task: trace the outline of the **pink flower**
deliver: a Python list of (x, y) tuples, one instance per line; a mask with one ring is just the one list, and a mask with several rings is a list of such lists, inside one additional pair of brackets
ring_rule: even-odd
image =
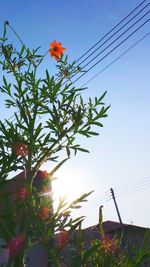
[(20, 252), (23, 247), (23, 245), (25, 240), (25, 236), (24, 234), (20, 234), (14, 238), (8, 243), (7, 248), (8, 250), (9, 248), (10, 256), (10, 257), (14, 257), (15, 256)]
[(62, 231), (61, 231), (58, 233), (57, 240), (58, 247), (62, 249), (67, 245), (68, 241), (69, 234), (68, 231), (64, 230)]
[(27, 187), (22, 187), (18, 190), (17, 194), (17, 198), (20, 200), (24, 200), (28, 198), (27, 197), (29, 196), (29, 193), (27, 189), (25, 188)]

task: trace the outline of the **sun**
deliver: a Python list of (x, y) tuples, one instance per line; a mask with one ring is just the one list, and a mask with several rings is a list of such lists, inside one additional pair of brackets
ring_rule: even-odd
[(54, 201), (59, 199), (60, 196), (65, 198), (67, 202), (70, 202), (79, 197), (84, 193), (84, 186), (82, 182), (82, 174), (80, 174), (76, 172), (74, 172), (69, 169), (64, 169), (66, 170), (61, 170), (57, 173), (56, 177), (57, 179), (53, 181), (53, 187), (52, 185), (53, 191), (53, 195)]

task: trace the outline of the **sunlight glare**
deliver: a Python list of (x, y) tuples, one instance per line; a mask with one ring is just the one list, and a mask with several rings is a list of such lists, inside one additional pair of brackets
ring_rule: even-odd
[(70, 169), (70, 171), (64, 170), (66, 171), (63, 171), (62, 170), (57, 173), (57, 179), (53, 183), (53, 195), (54, 201), (56, 201), (58, 200), (60, 196), (65, 198), (67, 202), (70, 202), (79, 197), (84, 193), (84, 187), (85, 187), (82, 183), (82, 174), (80, 173), (81, 174), (72, 173)]

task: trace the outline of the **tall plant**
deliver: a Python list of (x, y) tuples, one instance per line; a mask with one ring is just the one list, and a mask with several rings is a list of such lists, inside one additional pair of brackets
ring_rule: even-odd
[[(0, 175), (1, 197), (3, 207), (0, 217), (0, 236), (4, 241), (4, 247), (8, 249), (9, 254), (8, 259), (8, 265), (22, 266), (23, 259), (26, 249), (37, 242), (42, 243), (47, 249), (50, 263), (60, 266), (60, 252), (62, 248), (68, 241), (68, 237), (74, 230), (80, 226), (83, 218), (71, 219), (70, 214), (72, 208), (78, 208), (80, 202), (86, 201), (86, 197), (90, 194), (85, 194), (78, 199), (69, 204), (61, 200), (56, 211), (53, 211), (52, 198), (47, 196), (47, 191), (48, 185), (52, 182), (54, 173), (71, 157), (72, 153), (76, 155), (78, 151), (89, 152), (78, 143), (77, 138), (80, 135), (88, 138), (99, 134), (94, 128), (103, 126), (101, 119), (105, 118), (109, 106), (105, 106), (103, 100), (106, 92), (99, 97), (90, 98), (86, 104), (81, 94), (85, 88), (76, 88), (70, 79), (81, 69), (76, 65), (76, 62), (68, 63), (68, 57), (62, 56), (65, 49), (60, 42), (53, 41), (50, 45), (50, 49), (43, 55), (39, 54), (39, 47), (32, 50), (26, 47), (18, 35), (7, 21), (4, 24), (4, 30), (2, 38), (0, 38), (0, 63), (3, 73), (2, 82), (0, 86), (1, 94), (5, 94), (5, 104), (7, 109), (12, 109), (14, 120), (5, 119), (0, 122)], [(8, 183), (9, 173), (21, 170), (24, 180), (24, 184), (18, 191), (13, 202), (5, 193), (5, 184)], [(57, 73), (54, 78), (46, 69), (44, 77), (41, 78), (38, 71), (47, 53), (56, 60)], [(16, 49), (7, 37), (7, 28), (11, 29), (20, 41), (20, 49)], [(44, 162), (56, 162), (56, 166), (48, 173), (45, 171), (39, 171)], [(34, 186), (34, 180), (40, 176), (41, 186), (40, 193)], [(60, 151), (64, 151), (64, 159), (60, 158)]]
[[(5, 119), (0, 122), (0, 244), (0, 266), (17, 267), (28, 266), (28, 251), (40, 244), (40, 249), (44, 248), (48, 266), (65, 267), (107, 267), (113, 267), (117, 266), (124, 267), (139, 267), (150, 259), (149, 241), (149, 232), (145, 237), (142, 247), (138, 251), (134, 251), (132, 259), (128, 255), (128, 251), (120, 249), (119, 241), (115, 238), (105, 234), (103, 229), (102, 220), (102, 206), (100, 209), (99, 228), (100, 234), (100, 239), (92, 241), (86, 248), (86, 241), (83, 237), (81, 226), (84, 216), (79, 217), (75, 219), (71, 219), (71, 210), (78, 208), (85, 201), (91, 192), (87, 193), (70, 203), (66, 203), (64, 199), (60, 199), (57, 209), (53, 210), (53, 202), (51, 188), (54, 173), (71, 157), (73, 152), (76, 155), (78, 151), (85, 152), (89, 152), (77, 142), (79, 135), (88, 138), (99, 134), (94, 128), (103, 126), (101, 119), (105, 118), (109, 106), (105, 106), (103, 100), (106, 92), (98, 98), (96, 96), (93, 101), (90, 97), (87, 103), (85, 103), (81, 94), (85, 88), (76, 88), (71, 81), (72, 77), (82, 70), (77, 66), (76, 62), (68, 63), (68, 57), (62, 56), (65, 49), (60, 42), (53, 41), (50, 45), (50, 49), (43, 55), (39, 54), (39, 48), (32, 50), (26, 47), (18, 35), (8, 22), (5, 22), (3, 35), (0, 39), (0, 63), (3, 74), (2, 81), (0, 88), (1, 94), (5, 95), (5, 106), (13, 112), (13, 120)], [(45, 76), (41, 78), (38, 71), (47, 53), (56, 61), (57, 73), (55, 77), (49, 74), (49, 70), (45, 70)], [(18, 178), (19, 186), (11, 196), (7, 187), (10, 183), (8, 178), (11, 172), (14, 173), (20, 171)], [(9, 41), (7, 37), (7, 30), (8, 26), (12, 30), (21, 43), (19, 51)], [(40, 169), (45, 162), (56, 162), (54, 167), (49, 173)], [(64, 154), (63, 160), (59, 155)]]

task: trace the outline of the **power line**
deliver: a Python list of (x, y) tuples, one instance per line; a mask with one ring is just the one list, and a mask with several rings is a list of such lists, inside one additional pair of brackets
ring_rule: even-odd
[[(114, 190), (116, 198), (120, 198), (130, 194), (134, 194), (135, 193), (143, 190), (146, 189), (150, 188), (150, 177), (145, 177), (147, 178), (142, 178), (138, 180), (131, 183), (129, 183), (125, 185), (120, 186), (115, 188)], [(103, 204), (108, 202), (112, 200), (113, 199), (111, 194), (110, 191), (111, 190), (108, 190), (91, 199), (85, 204), (86, 206), (81, 209), (85, 212), (92, 209), (100, 206), (100, 204)], [(129, 191), (121, 192), (118, 193), (117, 190), (118, 188), (122, 188), (127, 186), (129, 185), (133, 185), (133, 189), (132, 186)], [(138, 187), (138, 183), (141, 182), (141, 183)], [(146, 182), (147, 180), (147, 184)]]
[[(122, 190), (117, 190), (117, 187), (115, 190), (116, 197), (118, 197), (133, 193), (147, 188), (150, 188), (150, 180), (145, 181), (141, 182), (141, 184), (139, 184), (135, 182), (135, 184), (121, 191)], [(111, 195), (109, 191), (107, 193), (107, 200), (109, 201), (111, 199)]]
[[(83, 87), (93, 79), (96, 77), (111, 65), (114, 63), (120, 58), (124, 55), (139, 43), (144, 39), (150, 34), (150, 32), (144, 36), (134, 44), (127, 50), (116, 59), (112, 62), (109, 64), (97, 74), (86, 83), (82, 86), (80, 87)], [(146, 22), (145, 22), (140, 26), (133, 32), (120, 43), (115, 47), (107, 54), (99, 61), (101, 61), (108, 55), (113, 51), (119, 46), (127, 40), (132, 35), (136, 32), (150, 20), (149, 18)], [(121, 36), (138, 22), (150, 12), (149, 10), (148, 12), (144, 14), (141, 18), (128, 28)], [(79, 78), (86, 74), (89, 70), (87, 70), (86, 73), (85, 73), (78, 78), (74, 81), (71, 84), (75, 83)], [(66, 80), (63, 85), (67, 82)], [(121, 37), (119, 35), (119, 37), (117, 39)], [(92, 66), (90, 69), (93, 68)], [(94, 65), (95, 67), (95, 64)]]
[(133, 187), (127, 188), (123, 191), (119, 191), (115, 190), (116, 194), (120, 197), (120, 195), (125, 195), (127, 194), (136, 192), (147, 188), (150, 188), (150, 179), (146, 181), (143, 181), (141, 184), (135, 183), (135, 185), (131, 186)]
[(142, 191), (146, 189), (149, 189), (150, 188), (150, 184), (147, 185), (146, 183), (146, 185), (142, 187), (138, 187), (133, 190), (129, 191), (127, 191), (119, 195), (118, 194), (117, 192), (116, 194), (116, 198), (120, 198), (126, 196), (130, 194), (134, 194), (134, 193)]
[[(82, 61), (78, 66), (78, 67), (90, 57), (96, 52), (113, 37), (120, 31), (135, 18), (146, 8), (150, 5), (150, 3), (148, 3), (137, 13), (129, 20), (114, 33), (108, 38), (89, 55), (83, 60)], [(93, 58), (83, 66), (79, 69), (81, 70), (85, 70), (83, 69), (90, 64), (92, 62), (106, 50), (114, 43), (120, 38), (129, 30), (133, 27), (143, 18), (149, 13), (149, 11), (146, 13), (138, 20), (133, 24), (124, 32), (117, 38), (112, 42), (105, 48)], [(77, 77), (77, 81), (81, 77), (87, 73), (87, 71), (85, 71), (85, 73), (78, 78)], [(124, 19), (118, 24), (117, 24), (115, 28), (124, 21)], [(137, 8), (127, 16), (128, 18)], [(104, 36), (104, 37), (108, 35), (108, 34), (113, 31), (114, 27), (110, 32)], [(79, 73), (75, 73), (71, 78), (72, 78), (78, 74)], [(104, 39), (103, 36), (98, 43)], [(67, 79), (63, 84), (63, 85), (67, 83)], [(96, 46), (97, 42), (95, 45)], [(74, 83), (76, 80), (73, 82)]]
[(140, 184), (147, 181), (150, 181), (150, 177), (144, 177), (146, 178), (142, 178), (137, 180), (130, 183), (128, 183), (119, 187), (114, 188), (116, 192), (118, 190), (119, 191), (123, 190), (129, 187), (134, 186), (137, 184)]
[[(112, 199), (112, 196), (110, 196), (109, 199), (105, 199), (101, 201), (102, 200), (98, 200), (95, 204), (93, 202), (93, 205), (91, 205), (85, 208), (83, 207), (82, 209), (84, 212), (91, 211), (91, 209), (98, 208), (101, 204), (105, 204), (107, 202), (112, 201), (113, 197)], [(118, 200), (119, 197), (119, 199), (126, 196), (130, 194), (133, 194), (143, 190), (148, 189), (150, 188), (150, 185), (149, 187), (145, 186), (145, 187), (134, 190), (131, 192), (125, 193), (127, 194), (120, 194), (122, 195), (118, 196), (115, 191), (115, 195)]]
[[(132, 25), (121, 35), (117, 38), (108, 46), (93, 58), (82, 67), (80, 69), (80, 65), (84, 62), (97, 51), (106, 43), (120, 31), (135, 18), (145, 9), (150, 5), (150, 3), (148, 3), (129, 20), (114, 33), (99, 46), (89, 55), (78, 64), (77, 69), (78, 67), (81, 71), (83, 70), (84, 72), (84, 68), (87, 66), (101, 54), (115, 42), (131, 28), (136, 24), (144, 17), (149, 13), (149, 11)], [(143, 1), (123, 19), (114, 27), (106, 34), (93, 46), (78, 59), (75, 63), (76, 64), (82, 58), (98, 44), (115, 29), (138, 9), (146, 0)], [(71, 79), (75, 76), (79, 74), (79, 72), (75, 73), (71, 76)], [(67, 79), (62, 85), (62, 86), (66, 84), (68, 81)], [(85, 71), (84, 75), (85, 75), (87, 71)], [(76, 80), (73, 82), (74, 83)]]
[[(115, 50), (127, 40), (141, 28), (147, 23), (150, 19), (149, 19), (146, 21), (141, 25), (127, 37), (121, 42), (112, 49), (105, 55), (93, 65), (87, 70), (84, 70), (85, 66), (86, 67), (92, 62), (105, 51), (110, 47), (119, 39), (124, 35), (133, 27), (140, 21), (150, 13), (150, 10), (149, 10), (135, 22), (129, 27), (113, 41), (106, 47), (102, 50), (93, 58), (88, 62), (81, 68), (79, 69), (83, 72), (80, 76), (70, 83), (71, 85), (73, 84), (81, 78), (86, 74), (98, 64), (103, 60), (110, 54)], [(79, 74), (80, 73), (76, 73), (70, 78), (72, 78)], [(66, 84), (68, 81), (66, 80), (62, 85), (62, 86)]]
[(118, 57), (110, 63), (99, 72), (84, 84), (80, 87), (82, 88), (85, 87), (85, 86), (99, 75), (102, 73), (109, 67), (118, 60), (124, 55), (132, 49), (137, 45), (143, 40), (150, 35), (150, 32), (149, 32), (145, 35), (130, 47)]
[[(93, 68), (105, 58), (111, 53), (118, 47), (128, 39), (136, 32), (148, 22), (150, 20), (148, 20), (144, 23), (133, 32), (126, 38), (120, 43), (110, 51), (102, 58), (98, 61), (92, 66), (84, 73), (81, 75), (75, 80), (70, 84), (73, 84), (82, 77)], [(89, 64), (99, 55), (103, 52), (111, 45), (122, 36), (132, 27), (137, 23), (145, 16), (149, 13), (149, 11), (145, 14), (137, 21), (132, 25), (123, 33), (108, 46), (95, 57), (86, 64), (83, 68)], [(134, 9), (134, 11), (130, 12), (130, 15), (140, 6), (146, 1), (143, 1), (139, 6)], [(120, 23), (116, 25), (116, 27), (123, 21), (125, 20), (123, 19)], [(15, 115), (11, 116), (8, 120), (14, 117), (14, 116)], [(129, 15), (127, 16), (126, 17), (126, 18), (130, 16)], [(67, 81), (63, 84), (61, 85), (64, 85)], [(150, 4), (145, 5), (147, 6)], [(15, 120), (16, 119), (12, 120), (15, 121)], [(145, 7), (142, 9), (143, 10)]]
[(76, 62), (76, 63), (92, 50), (94, 48), (103, 40), (104, 40), (104, 38), (108, 36), (112, 31), (113, 33), (113, 29), (114, 30), (123, 22), (137, 10), (145, 1), (146, 3), (146, 0), (143, 1), (137, 6), (126, 16), (118, 23), (111, 29), (97, 42), (89, 49), (82, 55), (80, 56)]
[[(114, 190), (116, 198), (120, 198), (126, 196), (130, 194), (134, 194), (135, 193), (143, 190), (148, 189), (150, 188), (150, 177), (146, 177), (148, 178), (143, 178), (136, 181), (119, 187), (116, 187)], [(81, 209), (85, 211), (84, 212), (100, 206), (100, 204), (103, 204), (112, 200), (113, 199), (111, 194), (110, 191), (111, 190), (109, 190), (102, 194), (101, 194), (87, 202), (88, 205), (89, 203), (88, 207), (84, 207)], [(126, 187), (126, 186), (131, 184), (132, 185), (134, 183), (135, 186), (132, 188), (131, 186), (130, 190), (126, 190), (125, 192), (117, 192), (117, 188)], [(141, 181), (141, 184), (138, 185), (139, 181)], [(147, 184), (146, 182), (147, 180)]]
[(126, 194), (134, 192), (136, 190), (142, 190), (144, 188), (149, 188), (150, 186), (150, 181), (147, 181), (147, 182), (140, 184), (136, 184), (135, 186), (128, 188), (123, 191), (115, 191), (117, 195), (118, 196), (122, 195), (126, 195)]
[[(150, 5), (150, 3), (149, 3), (145, 6), (136, 14), (122, 26), (114, 33), (107, 39), (91, 53), (90, 54), (89, 56), (88, 56), (83, 60), (82, 61), (78, 66), (79, 66), (83, 63), (92, 55), (97, 51), (105, 44), (111, 39), (119, 32), (127, 25), (135, 18), (145, 9)], [(87, 65), (83, 66), (83, 69), (85, 66)], [(116, 38), (115, 42), (117, 40)]]
[(84, 87), (90, 82), (100, 75), (102, 73), (108, 68), (112, 65), (127, 53), (137, 45), (143, 40), (150, 35), (150, 32), (149, 32), (145, 35), (130, 47), (124, 52), (114, 60), (105, 67), (99, 72), (91, 78), (84, 84), (81, 86)]
[[(137, 28), (135, 29), (137, 30), (135, 30), (122, 41), (112, 49), (99, 60), (94, 64), (87, 70), (72, 82), (72, 84), (73, 84), (81, 78), (86, 74), (98, 64), (103, 60), (114, 51), (127, 40), (140, 29), (147, 23), (150, 21), (150, 19), (147, 19), (144, 23)], [(150, 11), (146, 12), (149, 13)]]
[[(105, 199), (102, 200), (98, 199), (98, 201), (94, 204), (95, 203), (91, 204), (88, 200), (87, 205), (89, 206), (85, 207), (82, 207), (82, 211), (87, 212), (87, 211), (91, 211), (91, 209), (99, 207), (100, 205), (105, 203), (108, 201)], [(89, 202), (90, 205), (88, 205)]]
[[(109, 64), (97, 74), (93, 77), (87, 82), (81, 87), (83, 87), (88, 83), (99, 75), (106, 69), (109, 67), (124, 55), (139, 43), (144, 39), (150, 34), (150, 32), (145, 35), (139, 40), (128, 49), (113, 61)], [(113, 51), (124, 42), (140, 28), (146, 24), (144, 23), (147, 23), (150, 19), (149, 19), (145, 22), (133, 32), (120, 43), (115, 47), (99, 61), (103, 61), (101, 60), (105, 57)], [(14, 115), (10, 117), (13, 118), (14, 116)], [(14, 119), (12, 122), (15, 121), (15, 118)], [(92, 68), (91, 66), (90, 70)], [(75, 82), (74, 80), (73, 84)], [(10, 121), (10, 118), (9, 119)]]
[(82, 207), (82, 210), (88, 210), (90, 208), (91, 210), (91, 208), (99, 206), (101, 203), (103, 204), (107, 202), (108, 202), (106, 193), (108, 192), (106, 191), (103, 192), (98, 195), (99, 196), (94, 197), (89, 200), (87, 200), (89, 201), (83, 204), (86, 206)]
[(106, 47), (101, 51), (93, 58), (82, 67), (83, 70), (86, 66), (87, 66), (92, 62), (100, 55), (105, 51), (111, 46), (118, 40), (126, 33), (140, 21), (150, 13), (150, 10), (148, 11), (141, 17), (128, 28), (121, 34), (113, 41)]

